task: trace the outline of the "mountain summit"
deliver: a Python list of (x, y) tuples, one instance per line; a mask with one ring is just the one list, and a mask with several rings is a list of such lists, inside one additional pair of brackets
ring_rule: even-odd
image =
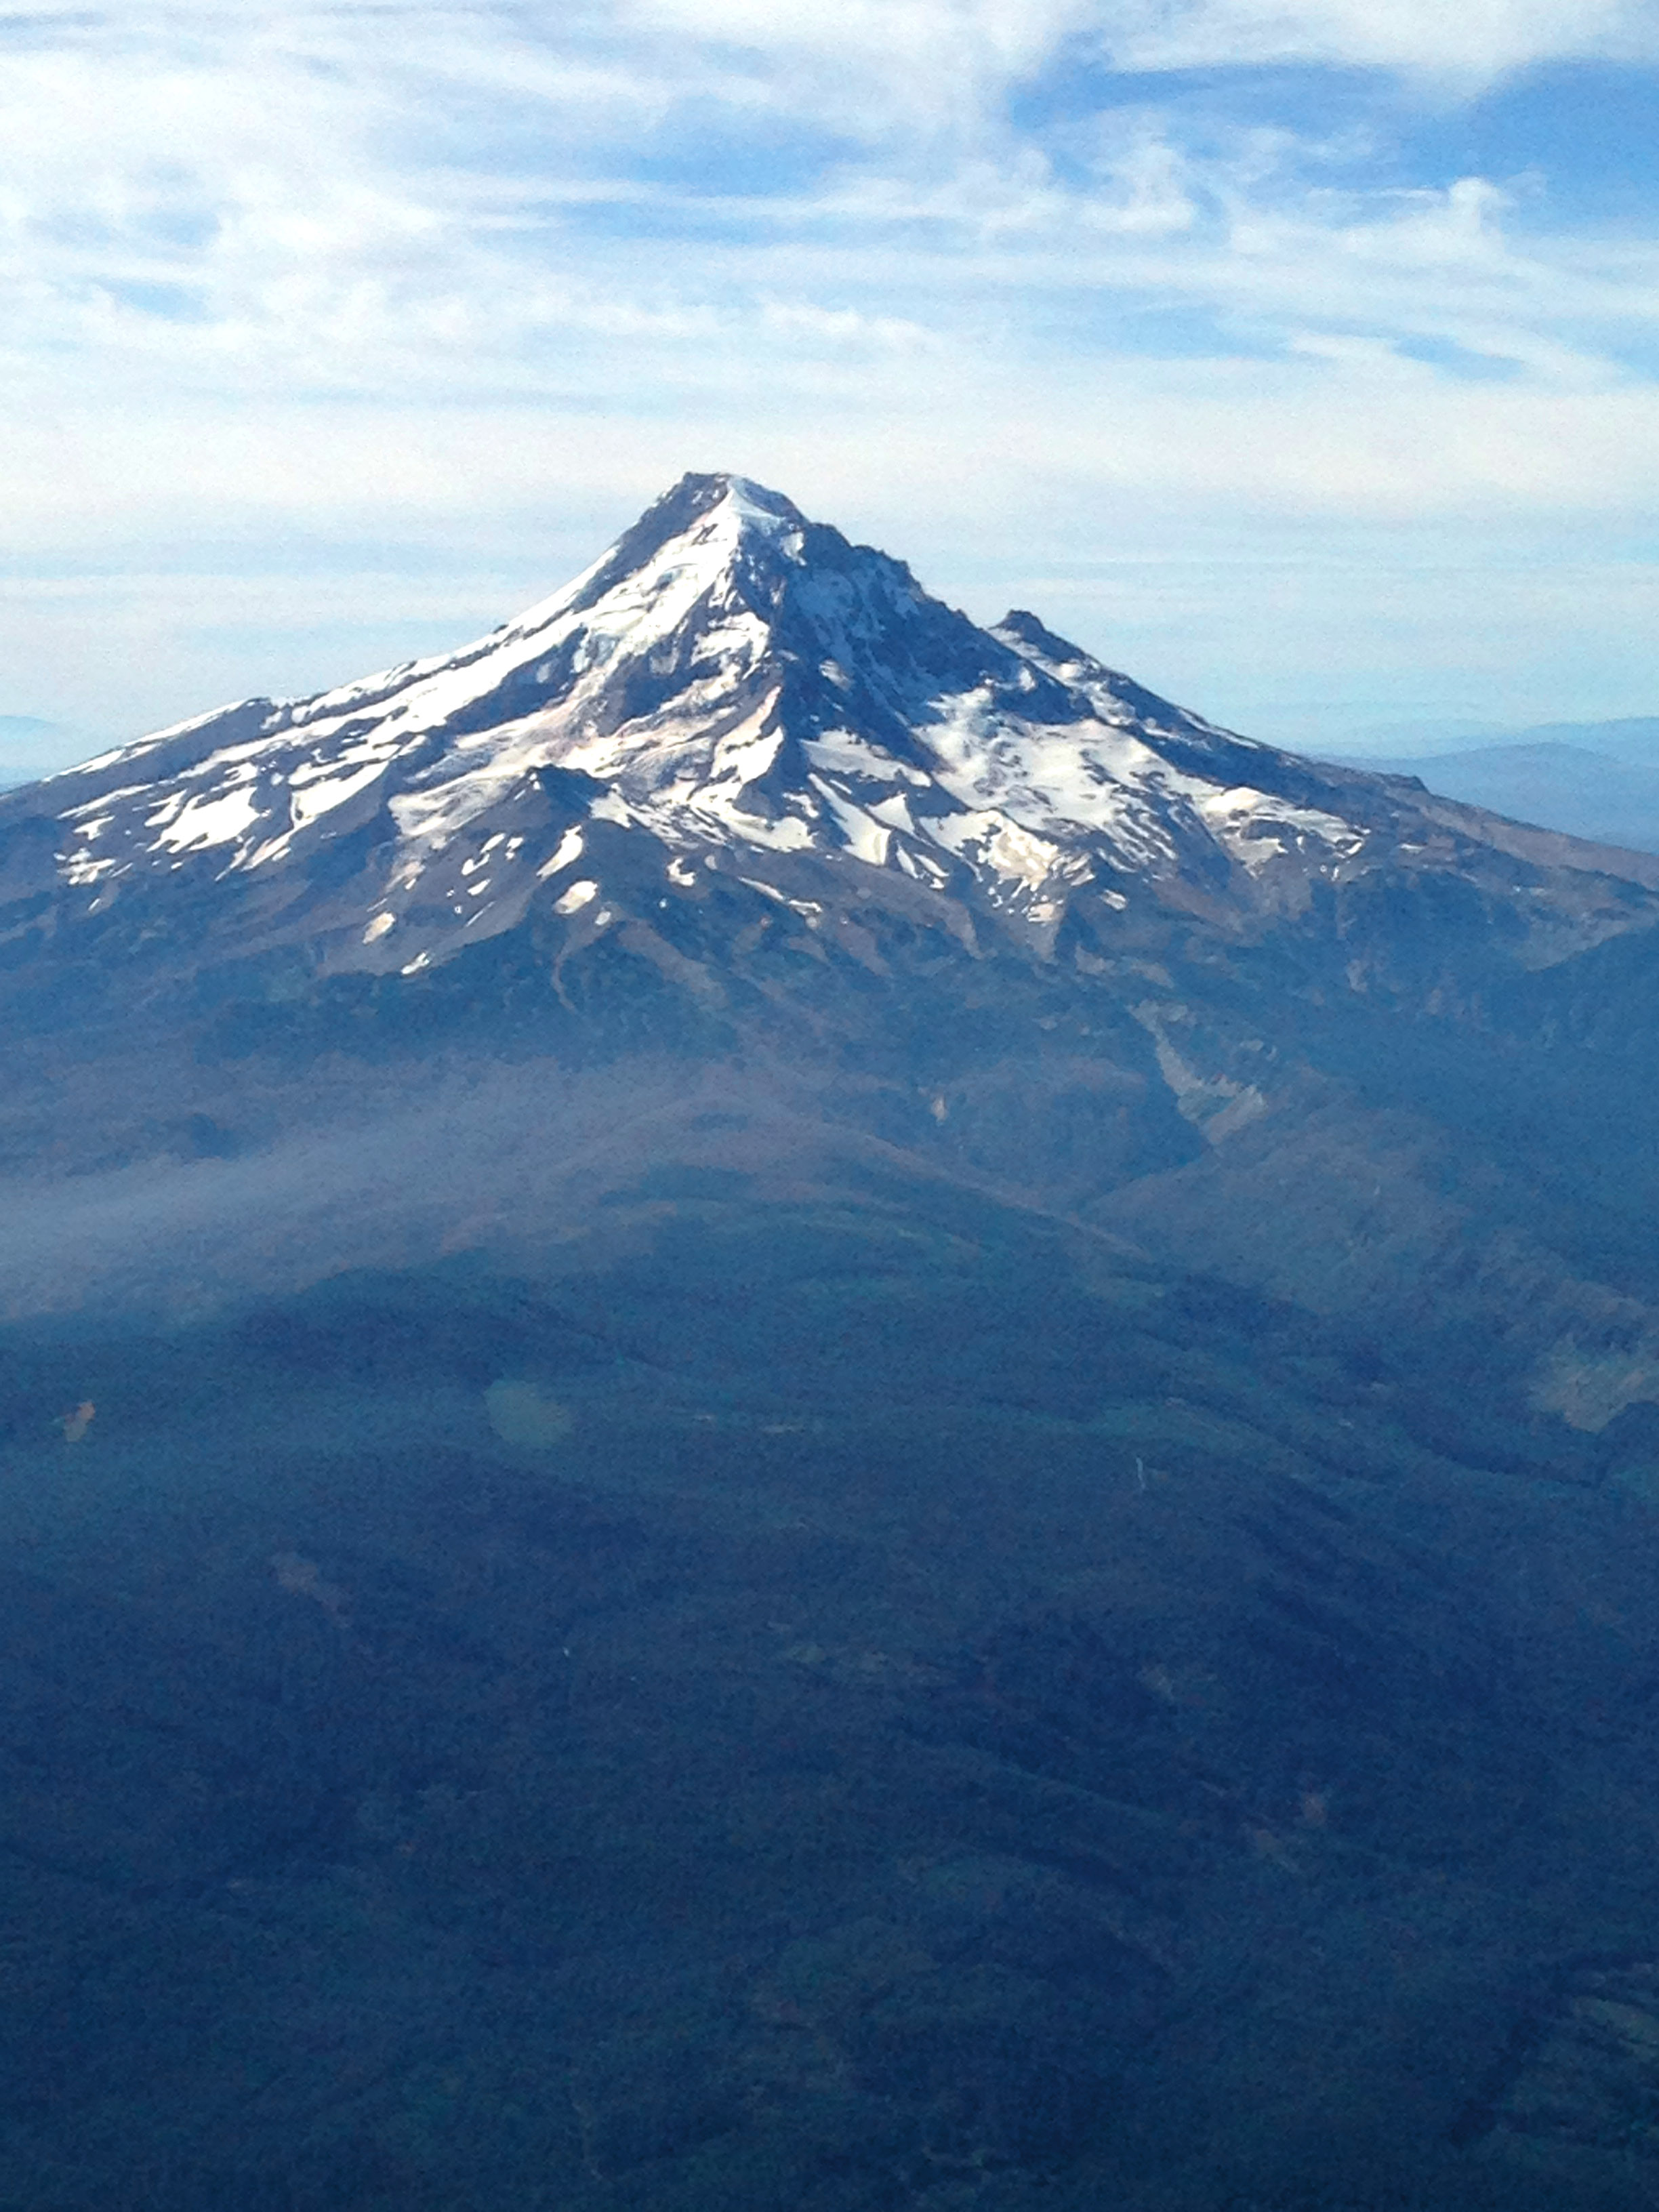
[[(808, 520), (786, 498), (732, 475), (688, 475), (568, 588), (476, 643), (301, 701), (250, 700), (148, 738), (0, 802), (0, 889), (41, 906), (22, 927), (131, 950), (155, 940), (151, 899), (182, 912), (185, 887), (210, 891), (194, 957), (300, 944), (318, 969), (415, 974), (548, 911), (586, 934), (611, 925), (643, 892), (639, 863), (599, 867), (603, 828), (644, 833), (656, 898), (678, 896), (702, 863), (757, 877), (811, 910), (843, 862), (891, 872), (1046, 945), (1068, 915), (1198, 900), (1236, 917), (1305, 907), (1315, 886), (1347, 884), (1389, 867), (1454, 872), (1516, 893), (1512, 855), (1570, 860), (1568, 848), (1426, 799), (1413, 785), (1312, 764), (1227, 732), (1143, 690), (1017, 611), (988, 631), (924, 592), (905, 565)], [(1537, 886), (1520, 895), (1527, 932), (1559, 929), (1561, 900)], [(1595, 863), (1659, 884), (1659, 862)]]

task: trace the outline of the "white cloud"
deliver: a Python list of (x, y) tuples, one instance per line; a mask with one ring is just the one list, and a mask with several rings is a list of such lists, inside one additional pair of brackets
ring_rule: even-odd
[(1648, 56), (1659, 52), (1659, 28), (1648, 0), (796, 0), (786, 8), (771, 0), (623, 0), (623, 21), (762, 55), (795, 70), (833, 66), (888, 80), (925, 66), (933, 85), (916, 91), (922, 100), (1019, 77), (1037, 69), (1065, 39), (1087, 40), (1121, 67), (1155, 70), (1313, 60), (1483, 78), (1548, 59)]
[[(319, 683), (411, 645), (383, 580), (342, 583), (340, 548), (381, 544), (453, 577), (422, 591), (438, 643), (540, 593), (684, 465), (742, 465), (970, 587), (953, 545), (1004, 542), (1009, 565), (1036, 574), (1111, 537), (1128, 557), (1177, 531), (1318, 549), (1308, 592), (1334, 606), (1329, 532), (1425, 525), (1474, 549), (1514, 532), (1622, 531), (1659, 488), (1658, 241), (1548, 230), (1547, 181), (1382, 179), (1334, 155), (1305, 117), (1191, 136), (1143, 84), (1139, 106), (1043, 127), (1010, 104), (1071, 52), (1148, 69), (1311, 57), (1468, 80), (1547, 57), (1637, 50), (1652, 11), (1585, 3), (1368, 8), (1339, 0), (1102, 5), (1096, 0), (609, 0), (609, 4), (125, 5), (117, 15), (48, 0), (0, 23), (0, 403), (6, 413), (9, 536), (36, 574), (106, 577), (42, 599), (0, 582), (0, 708), (132, 728), (240, 688), (302, 683), (306, 605), (313, 606)], [(157, 546), (211, 549), (238, 605), (264, 577), (267, 646), (252, 615), (215, 625)], [(1219, 562), (1204, 570), (1218, 629), (1229, 636)]]
[(1121, 66), (1156, 69), (1314, 60), (1482, 79), (1540, 62), (1601, 57), (1626, 58), (1659, 54), (1659, 26), (1646, 0), (1128, 0), (1097, 9), (1102, 36)]

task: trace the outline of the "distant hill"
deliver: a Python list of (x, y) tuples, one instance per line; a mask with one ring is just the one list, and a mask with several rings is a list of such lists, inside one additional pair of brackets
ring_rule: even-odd
[(1562, 743), (1638, 765), (1659, 765), (1659, 716), (1643, 716), (1589, 723), (1555, 723), (1534, 726), (1514, 733), (1515, 743)]
[(1419, 721), (1368, 726), (1326, 749), (1333, 757), (1370, 763), (1385, 757), (1438, 759), (1447, 755), (1516, 744), (1564, 744), (1635, 763), (1659, 763), (1659, 716), (1635, 716), (1590, 721), (1558, 721), (1524, 725), (1468, 720)]
[(96, 749), (89, 744), (78, 745), (76, 734), (57, 724), (36, 717), (0, 714), (0, 789), (27, 783), (71, 763), (78, 750), (83, 752)]
[(1443, 751), (1401, 750), (1384, 756), (1335, 750), (1328, 757), (1376, 772), (1413, 774), (1436, 794), (1567, 834), (1640, 851), (1659, 851), (1659, 718), (1638, 717), (1601, 723), (1541, 725), (1476, 747)]

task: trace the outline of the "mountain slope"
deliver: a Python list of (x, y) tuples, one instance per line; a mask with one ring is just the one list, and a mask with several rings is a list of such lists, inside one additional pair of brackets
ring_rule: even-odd
[(1639, 2212), (1658, 2176), (1659, 1151), (1652, 1143), (1659, 866), (1253, 744), (1150, 695), (1018, 613), (987, 631), (926, 596), (906, 569), (737, 478), (689, 477), (569, 589), (472, 647), (303, 702), (247, 701), (0, 800), (0, 1915), (14, 2002), (0, 2010), (0, 2205), (176, 2212)]
[(547, 909), (596, 929), (608, 888), (584, 861), (600, 823), (645, 833), (672, 902), (700, 854), (783, 884), (818, 860), (853, 860), (902, 876), (1045, 942), (1072, 908), (1206, 898), (1229, 920), (1305, 906), (1314, 890), (1405, 866), (1414, 876), (1455, 871), (1510, 898), (1529, 942), (1570, 915), (1575, 941), (1628, 925), (1632, 903), (1602, 874), (1659, 886), (1659, 865), (1540, 846), (1526, 857), (1595, 874), (1516, 883), (1514, 840), (1478, 817), (1427, 812), (1409, 787), (1311, 764), (1221, 731), (1142, 690), (1018, 613), (988, 633), (925, 595), (902, 565), (806, 521), (787, 501), (732, 477), (688, 477), (568, 589), (470, 647), (297, 702), (247, 702), (140, 742), (0, 803), (0, 876), (22, 929), (108, 937), (108, 918), (179, 876), (213, 887), (213, 956), (301, 940), (324, 970), (412, 973)]
[[(14, 1182), (10, 1311), (206, 1277), (188, 1296), (297, 1285), (343, 1264), (397, 1265), (462, 1242), (556, 1264), (572, 1240), (606, 1232), (605, 1196), (663, 1161), (792, 1179), (883, 1161), (1133, 1237), (1315, 1304), (1408, 1330), (1479, 1251), (1474, 1310), (1508, 1401), (1603, 1423), (1659, 1389), (1659, 1285), (1630, 1205), (1653, 1181), (1642, 1109), (1653, 1031), (1643, 982), (1659, 906), (1659, 860), (1578, 844), (1433, 798), (1412, 781), (1321, 767), (1224, 732), (1152, 696), (1018, 613), (988, 632), (926, 595), (907, 569), (738, 478), (688, 477), (570, 587), (474, 646), (301, 702), (246, 701), (0, 799), (0, 1000), (13, 1043), (0, 1133)], [(1558, 1141), (1563, 1085), (1583, 1092), (1601, 1133), (1588, 1154)], [(1261, 1206), (1280, 1206), (1282, 1237), (1261, 1244)]]

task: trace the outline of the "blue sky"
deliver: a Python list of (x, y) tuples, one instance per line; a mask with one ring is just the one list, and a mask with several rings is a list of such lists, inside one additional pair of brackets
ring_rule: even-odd
[(563, 580), (685, 467), (737, 467), (911, 561), (926, 582), (983, 618), (1023, 603), (1147, 683), (1255, 734), (1311, 745), (1410, 720), (1518, 722), (1659, 712), (1659, 193), (1655, 155), (1659, 10), (1647, 0), (495, 0), (33, 3), (0, 12), (0, 357), (7, 527), (0, 552), (0, 773), (76, 750), (3, 720), (35, 716), (94, 738), (131, 735), (249, 690), (304, 691), (475, 634)]

